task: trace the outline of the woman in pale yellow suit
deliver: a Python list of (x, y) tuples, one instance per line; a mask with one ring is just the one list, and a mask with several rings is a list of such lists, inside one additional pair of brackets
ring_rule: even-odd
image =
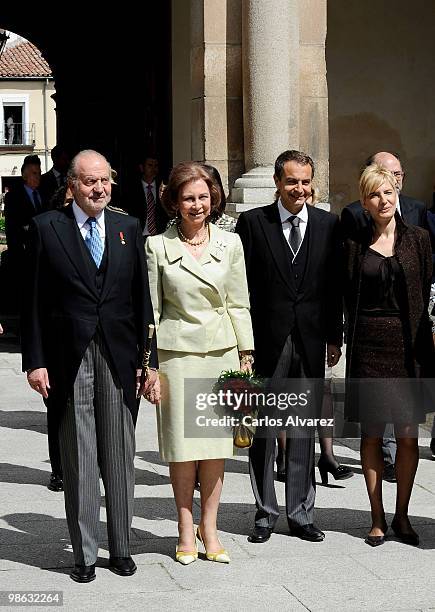
[[(224, 474), (224, 459), (233, 455), (233, 442), (230, 435), (222, 438), (187, 438), (184, 431), (184, 395), (185, 379), (194, 378), (217, 379), (222, 371), (232, 369), (250, 369), (252, 364), (253, 339), (243, 250), (239, 235), (226, 232), (209, 223), (210, 213), (219, 206), (221, 196), (217, 183), (198, 162), (185, 162), (173, 169), (163, 196), (163, 203), (168, 212), (177, 217), (178, 223), (161, 234), (147, 238), (146, 249), (150, 285), (155, 317), (162, 389), (162, 401), (157, 410), (159, 445), (162, 458), (169, 462), (170, 474), (178, 513), (179, 535), (176, 559), (186, 565), (197, 559), (192, 511), (197, 462), (201, 497), (201, 517), (197, 532), (198, 539), (203, 542), (208, 560), (228, 563), (230, 559), (218, 540), (216, 522)], [(150, 394), (159, 394), (157, 387)]]

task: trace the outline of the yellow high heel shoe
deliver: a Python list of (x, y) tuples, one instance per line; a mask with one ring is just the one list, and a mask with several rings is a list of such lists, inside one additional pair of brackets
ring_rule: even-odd
[(188, 565), (192, 563), (197, 560), (198, 556), (198, 552), (197, 550), (193, 551), (180, 551), (178, 550), (178, 546), (177, 544), (176, 551), (176, 561), (177, 561), (184, 565)]
[(212, 553), (207, 552), (200, 530), (199, 526), (198, 526), (196, 535), (197, 539), (201, 542), (204, 547), (206, 557), (208, 560), (220, 563), (230, 563), (230, 558), (227, 551), (224, 549), (220, 549), (219, 551)]

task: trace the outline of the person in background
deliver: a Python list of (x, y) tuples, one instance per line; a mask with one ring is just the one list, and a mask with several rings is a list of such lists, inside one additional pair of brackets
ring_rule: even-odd
[(55, 192), (60, 188), (66, 185), (66, 177), (70, 161), (70, 157), (68, 151), (60, 144), (56, 144), (51, 151), (51, 157), (53, 165), (52, 168), (41, 176), (41, 180), (40, 187), (43, 198), (50, 209), (50, 202)]
[(155, 155), (151, 152), (147, 152), (140, 161), (139, 166), (140, 175), (125, 182), (122, 187), (122, 206), (126, 212), (139, 219), (145, 241), (148, 236), (162, 233), (165, 229), (168, 221), (168, 216), (161, 204), (159, 189), (161, 182), (159, 178), (159, 164)]
[(347, 375), (350, 381), (346, 394), (346, 416), (348, 420), (361, 423), (361, 461), (371, 507), (372, 526), (364, 542), (374, 547), (383, 543), (388, 529), (382, 499), (382, 481), (383, 467), (382, 440), (386, 424), (393, 424), (397, 447), (396, 466), (397, 490), (395, 514), (391, 526), (397, 537), (406, 544), (418, 545), (419, 537), (412, 527), (408, 517), (408, 508), (419, 457), (418, 442), (418, 423), (426, 421), (425, 404), (416, 380), (420, 376), (433, 376), (435, 369), (435, 356), (428, 311), (432, 266), (431, 248), (428, 232), (420, 227), (406, 224), (396, 209), (397, 196), (395, 175), (383, 166), (372, 164), (363, 171), (359, 183), (361, 202), (368, 219), (370, 231), (346, 240), (345, 275), (345, 298), (348, 314)]
[(233, 441), (231, 435), (224, 437), (189, 437), (185, 435), (185, 415), (188, 409), (184, 404), (185, 378), (217, 379), (224, 370), (250, 370), (252, 363), (253, 338), (242, 244), (238, 236), (224, 231), (209, 221), (221, 205), (221, 192), (218, 184), (199, 162), (186, 162), (177, 165), (172, 171), (163, 194), (163, 203), (170, 216), (178, 218), (162, 235), (149, 237), (145, 245), (156, 328), (163, 400), (157, 411), (159, 446), (162, 459), (168, 462), (178, 516), (179, 539), (175, 559), (186, 566), (198, 558), (192, 514), (193, 497), (197, 468), (200, 486), (201, 516), (196, 535), (205, 548), (207, 559), (228, 564), (230, 558), (217, 537), (217, 515), (223, 482), (225, 458), (233, 457)]

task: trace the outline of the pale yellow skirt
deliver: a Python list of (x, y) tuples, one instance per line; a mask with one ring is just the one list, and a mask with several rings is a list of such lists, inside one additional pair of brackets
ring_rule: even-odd
[[(157, 425), (160, 455), (163, 460), (169, 462), (178, 462), (224, 458), (229, 458), (233, 456), (233, 442), (230, 430), (224, 437), (215, 438), (211, 437), (185, 437), (185, 379), (209, 379), (214, 382), (224, 370), (239, 370), (239, 362), (237, 346), (232, 348), (201, 354), (162, 350), (158, 350), (160, 378), (162, 385), (162, 402), (157, 408)], [(189, 405), (189, 423), (191, 422), (190, 415), (195, 408)], [(212, 385), (207, 383), (205, 388), (212, 392)], [(188, 436), (192, 430), (189, 425)]]

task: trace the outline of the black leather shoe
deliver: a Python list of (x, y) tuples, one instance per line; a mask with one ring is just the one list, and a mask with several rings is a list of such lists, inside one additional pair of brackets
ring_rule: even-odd
[(267, 527), (255, 526), (252, 533), (248, 538), (248, 541), (252, 543), (263, 543), (269, 540), (273, 530), (271, 528)]
[(408, 520), (409, 530), (411, 531), (403, 532), (399, 524), (399, 521), (394, 517), (391, 523), (391, 527), (393, 531), (397, 538), (401, 540), (405, 544), (415, 546), (419, 546), (419, 536), (412, 528)]
[(336, 465), (321, 456), (318, 462), (318, 468), (320, 473), (322, 484), (324, 485), (328, 484), (328, 472), (332, 475), (335, 480), (342, 480), (347, 479), (355, 475), (352, 469), (347, 466), (342, 465), (338, 463)]
[(290, 535), (305, 540), (313, 542), (320, 542), (324, 540), (325, 534), (319, 529), (312, 524), (305, 524), (307, 525), (302, 525), (290, 528)]
[(432, 458), (433, 459), (435, 460), (435, 438), (432, 438), (431, 440), (430, 447)]
[(383, 479), (388, 482), (392, 483), (396, 483), (397, 481), (395, 471), (395, 465), (393, 464), (386, 464), (384, 468), (383, 475)]
[(95, 568), (95, 564), (89, 566), (81, 565), (76, 565), (70, 574), (70, 578), (75, 581), (81, 583), (87, 583), (92, 581), (96, 579)]
[(59, 475), (54, 473), (51, 473), (49, 484), (47, 486), (48, 489), (55, 492), (60, 492), (64, 490), (63, 484), (63, 480), (62, 476)]
[(126, 557), (110, 557), (109, 561), (110, 569), (115, 573), (121, 576), (131, 576), (137, 571), (137, 567), (131, 556)]

